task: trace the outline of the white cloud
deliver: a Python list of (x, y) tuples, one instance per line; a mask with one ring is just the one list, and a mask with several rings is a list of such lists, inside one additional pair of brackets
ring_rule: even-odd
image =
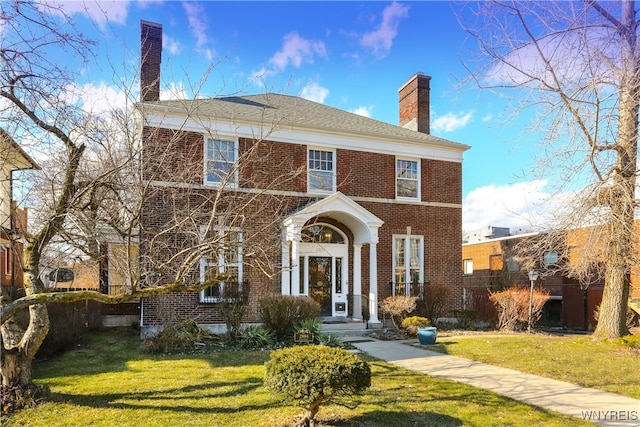
[(370, 118), (372, 115), (373, 106), (360, 106), (351, 112), (366, 117)]
[(533, 180), (535, 181), (504, 185), (490, 185), (476, 188), (467, 194), (463, 201), (463, 230), (468, 231), (480, 229), (487, 226), (508, 227), (514, 230), (522, 229), (529, 230), (549, 224), (557, 207), (558, 201), (552, 198), (552, 194), (545, 190), (548, 184), (546, 180)]
[(89, 83), (80, 86), (70, 85), (67, 89), (66, 93), (69, 99), (67, 101), (73, 104), (77, 102), (81, 103), (83, 111), (92, 115), (99, 115), (113, 111), (117, 109), (125, 108), (129, 103), (126, 94), (113, 88), (103, 82), (97, 84)]
[(326, 48), (323, 42), (306, 39), (301, 37), (297, 33), (293, 32), (284, 36), (282, 49), (274, 54), (268, 62), (279, 70), (283, 70), (290, 64), (296, 68), (300, 67), (303, 62), (308, 63), (313, 63), (314, 56), (327, 57)]
[(325, 100), (329, 93), (328, 89), (321, 86), (316, 82), (311, 82), (302, 88), (300, 95), (302, 98), (306, 99), (320, 103), (324, 103)]
[(178, 41), (173, 39), (165, 34), (163, 34), (163, 48), (167, 50), (170, 54), (175, 55), (180, 54), (182, 50), (182, 46), (181, 45)]
[(433, 130), (437, 132), (451, 132), (464, 127), (468, 124), (471, 119), (473, 115), (471, 112), (467, 112), (461, 111), (462, 112), (454, 113), (450, 112), (442, 116), (437, 117), (431, 124)]
[(85, 15), (95, 22), (99, 27), (104, 29), (109, 22), (125, 25), (128, 12), (130, 1), (126, 0), (97, 1), (67, 1), (45, 0), (38, 5), (40, 9), (49, 13), (59, 15), (68, 14), (66, 15), (81, 14)]
[[(319, 41), (315, 41), (303, 38), (293, 31), (283, 37), (282, 49), (274, 54), (269, 60), (269, 64), (250, 74), (250, 81), (260, 86), (265, 87), (265, 81), (290, 65), (296, 68), (300, 67), (304, 63), (313, 63), (316, 56), (323, 57), (327, 56), (326, 48), (323, 42)], [(317, 100), (315, 97), (321, 97), (322, 101), (317, 102), (323, 102), (329, 91), (325, 89), (326, 93), (319, 92), (314, 94), (314, 87), (304, 87), (301, 96), (306, 97), (303, 93), (308, 93), (309, 99)]]
[(184, 2), (183, 7), (186, 13), (189, 24), (189, 29), (191, 33), (196, 39), (196, 52), (203, 54), (207, 61), (211, 61), (215, 55), (215, 51), (206, 46), (209, 42), (207, 33), (208, 27), (208, 23), (202, 18), (207, 16), (201, 4)]
[(391, 49), (393, 41), (397, 34), (399, 25), (402, 19), (408, 16), (409, 7), (396, 2), (394, 2), (385, 8), (382, 13), (382, 21), (376, 29), (363, 35), (360, 40), (360, 45), (372, 51), (375, 56), (382, 57), (388, 55)]

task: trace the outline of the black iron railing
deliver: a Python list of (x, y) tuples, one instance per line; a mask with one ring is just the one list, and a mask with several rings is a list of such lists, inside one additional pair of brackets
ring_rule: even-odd
[(224, 303), (239, 302), (248, 299), (249, 287), (248, 281), (239, 282), (233, 281), (227, 281), (225, 282), (221, 282), (204, 289), (204, 294), (201, 302), (206, 303)]

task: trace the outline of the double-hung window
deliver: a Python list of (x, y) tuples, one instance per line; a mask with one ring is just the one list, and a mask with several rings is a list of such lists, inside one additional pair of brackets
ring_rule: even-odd
[(324, 193), (326, 194), (335, 192), (336, 186), (336, 172), (335, 151), (329, 151), (314, 149), (308, 149), (308, 161), (307, 165), (308, 177), (308, 191), (314, 193)]
[(205, 183), (226, 186), (233, 186), (237, 185), (237, 177), (236, 162), (238, 158), (238, 146), (237, 141), (211, 138), (205, 138)]
[(423, 258), (423, 236), (407, 235), (393, 235), (393, 255), (394, 287), (393, 291), (394, 295), (404, 295), (422, 298), (422, 291), (424, 271)]
[(420, 178), (419, 162), (415, 160), (396, 158), (396, 198), (420, 200)]
[(241, 296), (243, 275), (242, 256), (242, 233), (236, 229), (215, 228), (206, 237), (208, 243), (201, 259), (201, 282), (218, 277), (225, 276), (225, 280), (201, 290), (200, 301), (204, 303), (214, 303), (236, 299)]

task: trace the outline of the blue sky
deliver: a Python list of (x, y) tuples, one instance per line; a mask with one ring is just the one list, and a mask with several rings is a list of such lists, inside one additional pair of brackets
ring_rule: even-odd
[(505, 99), (459, 84), (468, 75), (463, 63), (478, 57), (477, 44), (468, 37), (457, 22), (454, 3), (435, 1), (388, 2), (384, 1), (282, 2), (254, 1), (250, 2), (102, 1), (98, 3), (73, 1), (63, 3), (63, 8), (87, 35), (100, 41), (97, 58), (86, 65), (79, 78), (86, 97), (94, 101), (111, 97), (117, 102), (119, 81), (132, 77), (138, 61), (140, 19), (163, 24), (163, 97), (179, 95), (192, 96), (190, 88), (197, 87), (207, 69), (213, 67), (200, 95), (210, 96), (271, 91), (297, 95), (393, 124), (398, 124), (398, 90), (416, 71), (431, 75), (431, 108), (432, 134), (472, 146), (463, 157), (463, 228), (467, 231), (491, 225), (525, 229), (543, 220), (547, 208), (539, 203), (549, 196), (547, 182), (522, 173), (534, 167), (532, 153), (535, 136), (524, 130), (524, 121), (505, 126), (497, 119), (505, 112)]

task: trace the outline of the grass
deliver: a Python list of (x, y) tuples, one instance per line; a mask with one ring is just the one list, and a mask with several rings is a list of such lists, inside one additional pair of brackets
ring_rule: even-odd
[(635, 352), (629, 343), (629, 338), (620, 340), (596, 341), (587, 336), (567, 336), (514, 334), (501, 336), (492, 335), (488, 336), (476, 335), (453, 337), (438, 337), (438, 343), (430, 349), (503, 367), (530, 373), (640, 399), (640, 339), (634, 338)]
[[(139, 353), (137, 338), (129, 333), (102, 332), (91, 336), (87, 345), (55, 359), (38, 364), (33, 372), (36, 383), (49, 385), (52, 391), (51, 400), (36, 408), (22, 411), (3, 424), (7, 426), (186, 426), (195, 425), (218, 426), (285, 426), (291, 424), (301, 410), (284, 403), (263, 387), (264, 363), (269, 357), (269, 352), (225, 351), (202, 354), (154, 356)], [(472, 426), (539, 426), (592, 425), (576, 419), (563, 416), (462, 384), (432, 378), (379, 361), (370, 360), (373, 374), (371, 388), (359, 398), (356, 410), (334, 405), (323, 407), (318, 416), (322, 426)]]

